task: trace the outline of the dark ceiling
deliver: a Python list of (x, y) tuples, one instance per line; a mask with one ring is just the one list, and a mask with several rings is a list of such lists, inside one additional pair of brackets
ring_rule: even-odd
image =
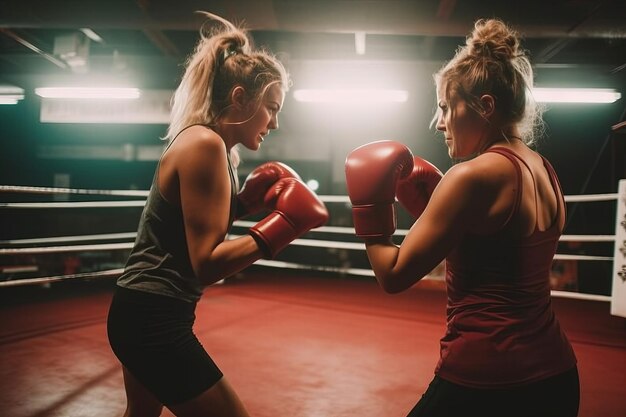
[[(47, 0), (0, 0), (0, 83), (31, 85), (43, 77), (72, 75), (72, 71), (56, 53), (63, 35), (75, 40), (84, 38), (82, 29), (92, 29), (103, 41), (88, 41), (88, 72), (81, 75), (107, 73), (141, 80), (143, 87), (172, 88), (177, 83), (185, 57), (193, 50), (203, 18), (193, 11), (208, 10), (235, 22), (243, 23), (249, 29), (256, 44), (266, 46), (286, 60), (343, 59), (386, 60), (411, 60), (437, 63), (449, 59), (476, 19), (482, 17), (499, 17), (514, 26), (524, 37), (524, 45), (530, 52), (534, 65), (543, 71), (564, 70), (581, 75), (587, 82), (620, 88), (626, 86), (626, 0), (563, 0), (559, 1), (449, 0), (248, 0), (176, 1), (154, 0), (118, 0), (100, 1), (78, 0), (53, 1)], [(366, 54), (361, 56), (355, 53), (355, 32), (366, 32)]]

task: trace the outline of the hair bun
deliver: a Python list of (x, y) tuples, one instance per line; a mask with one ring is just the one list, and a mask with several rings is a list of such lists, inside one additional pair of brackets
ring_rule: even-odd
[(467, 47), (467, 53), (470, 55), (488, 57), (503, 60), (510, 60), (520, 55), (520, 46), (517, 33), (506, 26), (502, 21), (495, 19), (481, 20), (476, 22), (474, 30), (468, 37), (466, 41)]

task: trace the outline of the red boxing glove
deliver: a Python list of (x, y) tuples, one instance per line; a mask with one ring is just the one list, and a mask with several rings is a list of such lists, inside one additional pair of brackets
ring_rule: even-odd
[(291, 177), (300, 179), (299, 175), (291, 168), (287, 165), (279, 162), (267, 162), (254, 169), (247, 177), (240, 191), (237, 195), (238, 204), (235, 218), (239, 219), (248, 215), (254, 214), (260, 211), (264, 208), (264, 199), (265, 195), (271, 186), (281, 179)]
[(443, 175), (440, 170), (427, 161), (419, 157), (415, 157), (413, 170), (409, 176), (398, 181), (396, 189), (396, 196), (400, 204), (410, 213), (416, 218), (419, 218), (424, 210), (435, 188), (441, 179)]
[(266, 258), (272, 258), (294, 240), (307, 232), (311, 229), (323, 225), (329, 218), (328, 212), (323, 202), (301, 181), (295, 178), (283, 178), (270, 187), (264, 198), (265, 206), (273, 207), (274, 211), (248, 230), (259, 245)]
[(352, 205), (353, 221), (357, 237), (376, 237), (391, 236), (396, 230), (396, 218), (394, 205), (396, 188), (398, 181), (408, 176), (413, 168), (413, 156), (410, 150), (403, 144), (393, 141), (380, 141), (367, 144), (357, 148), (350, 153), (346, 159), (345, 172), (348, 192)]

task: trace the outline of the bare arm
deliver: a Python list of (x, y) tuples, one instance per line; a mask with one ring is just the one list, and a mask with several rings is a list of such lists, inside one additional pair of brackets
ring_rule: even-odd
[(214, 132), (201, 128), (192, 128), (182, 134), (186, 136), (178, 138), (177, 149), (170, 149), (171, 153), (164, 162), (160, 175), (164, 175), (177, 179), (179, 200), (183, 216), (189, 255), (194, 272), (199, 279), (207, 285), (229, 276), (245, 268), (261, 258), (262, 254), (252, 236), (246, 236), (232, 240), (224, 240), (228, 230), (231, 195), (231, 188), (225, 144)]
[(489, 212), (489, 208), (494, 197), (494, 192), (484, 184), (482, 175), (477, 175), (469, 162), (453, 167), (443, 178), (435, 190), (424, 212), (412, 227), (400, 246), (393, 244), (390, 239), (366, 240), (366, 250), (373, 270), (380, 285), (386, 292), (393, 293), (404, 291), (422, 278), (438, 265), (457, 244), (472, 224), (483, 221)]

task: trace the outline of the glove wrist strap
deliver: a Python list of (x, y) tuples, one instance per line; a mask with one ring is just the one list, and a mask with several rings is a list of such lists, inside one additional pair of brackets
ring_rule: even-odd
[(394, 203), (389, 204), (383, 204), (361, 205), (353, 206), (352, 211), (353, 219), (356, 235), (359, 237), (381, 237), (393, 235), (396, 229), (396, 217)]

